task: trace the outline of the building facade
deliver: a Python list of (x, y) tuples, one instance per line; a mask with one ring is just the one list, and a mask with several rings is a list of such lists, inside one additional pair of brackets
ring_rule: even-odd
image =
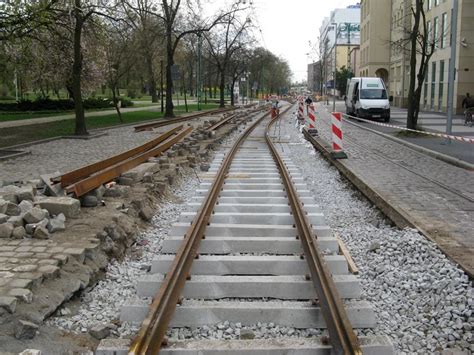
[(334, 72), (336, 68), (339, 70), (343, 67), (350, 68), (356, 74), (360, 63), (357, 55), (360, 44), (360, 4), (355, 4), (346, 8), (336, 9), (331, 12), (329, 17), (325, 18), (321, 27), (319, 39), (320, 46), (319, 50), (321, 59), (322, 75), (324, 85), (325, 93), (332, 91), (334, 87)]
[[(395, 106), (407, 107), (410, 73), (410, 51), (409, 39), (413, 18), (411, 8), (414, 4), (414, 0), (362, 0), (361, 5), (361, 23), (360, 76), (381, 76), (386, 83)], [(424, 7), (428, 32), (428, 40), (434, 42), (435, 50), (428, 64), (428, 68), (422, 88), (420, 106), (421, 110), (447, 112), (448, 69), (451, 58), (451, 45), (453, 41), (451, 37), (451, 17), (453, 5), (453, 0), (424, 0)], [(458, 0), (459, 6), (457, 24), (457, 37), (454, 42), (456, 46), (454, 94), (454, 108), (456, 113), (462, 113), (461, 103), (467, 92), (474, 93), (474, 0)], [(417, 64), (419, 65), (420, 54), (417, 54)]]
[(361, 17), (360, 22), (361, 26), (360, 61), (359, 75), (365, 77), (381, 77), (388, 86), (390, 62), (389, 63), (390, 43), (390, 30), (391, 0), (361, 0)]

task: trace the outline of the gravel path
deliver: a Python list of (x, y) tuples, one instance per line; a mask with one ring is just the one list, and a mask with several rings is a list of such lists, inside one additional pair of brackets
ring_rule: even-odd
[(377, 328), (369, 333), (386, 334), (391, 337), (400, 354), (413, 354), (440, 353), (440, 350), (454, 348), (469, 353), (474, 352), (472, 329), (474, 322), (473, 312), (474, 296), (472, 284), (465, 273), (445, 257), (439, 249), (415, 230), (393, 228), (388, 220), (344, 179), (335, 168), (329, 165), (302, 136), (294, 124), (281, 123), (282, 140), (289, 139), (288, 149), (295, 164), (299, 166), (303, 175), (318, 204), (322, 207), (327, 221), (334, 231), (340, 234), (360, 270), (363, 289), (367, 299), (374, 306), (378, 320)]

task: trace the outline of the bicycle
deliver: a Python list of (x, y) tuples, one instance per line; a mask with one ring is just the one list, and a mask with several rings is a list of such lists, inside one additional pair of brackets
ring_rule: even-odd
[(474, 107), (469, 107), (471, 108), (467, 108), (464, 113), (464, 124), (465, 126), (469, 125), (469, 127), (472, 127), (473, 123), (473, 119)]

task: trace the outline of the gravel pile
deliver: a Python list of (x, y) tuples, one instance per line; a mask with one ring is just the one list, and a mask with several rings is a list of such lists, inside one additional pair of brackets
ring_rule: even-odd
[(472, 335), (474, 295), (472, 284), (465, 273), (445, 257), (439, 249), (414, 229), (401, 230), (392, 226), (388, 220), (358, 192), (353, 189), (350, 184), (341, 178), (339, 172), (325, 161), (302, 136), (293, 124), (282, 124), (282, 132), (293, 144), (288, 145), (291, 158), (299, 168), (316, 200), (323, 210), (328, 224), (341, 236), (360, 270), (363, 289), (367, 300), (371, 302), (375, 309), (378, 321), (377, 329), (360, 332), (366, 334), (388, 334), (400, 354), (412, 354), (441, 353), (443, 349), (457, 349), (467, 354), (474, 352), (473, 335)]

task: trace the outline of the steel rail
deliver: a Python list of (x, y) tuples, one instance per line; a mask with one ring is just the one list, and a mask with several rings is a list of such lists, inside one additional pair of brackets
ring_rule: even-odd
[(211, 127), (207, 128), (207, 131), (213, 131), (217, 129), (221, 126), (226, 123), (232, 119), (237, 115), (234, 114), (226, 118), (224, 118), (213, 125)]
[(297, 192), (292, 182), (291, 177), (269, 134), (270, 128), (276, 120), (271, 120), (267, 126), (265, 137), (274, 159), (278, 166), (285, 186), (293, 215), (295, 219), (295, 223), (303, 248), (310, 272), (312, 281), (318, 296), (320, 307), (328, 329), (331, 344), (333, 349), (331, 354), (362, 354), (362, 350), (348, 318), (341, 300), (339, 296), (330, 272), (324, 260), (324, 258), (316, 242), (317, 236), (315, 235), (311, 225), (307, 218), (301, 202), (298, 197)]
[(60, 176), (60, 183), (63, 188), (91, 175), (127, 159), (151, 149), (167, 139), (175, 133), (184, 127), (180, 125), (162, 134), (156, 138), (142, 145), (106, 159), (80, 168), (66, 173)]
[(123, 173), (147, 161), (150, 157), (154, 157), (159, 155), (188, 135), (193, 129), (192, 127), (188, 127), (180, 132), (174, 137), (152, 149), (133, 157), (102, 170), (95, 174), (87, 177), (73, 184), (66, 187), (66, 193), (74, 193), (76, 197), (80, 197), (99, 186), (112, 180), (119, 176)]
[(175, 310), (187, 277), (189, 276), (193, 261), (197, 254), (200, 243), (210, 219), (232, 161), (238, 149), (247, 137), (268, 114), (265, 114), (254, 122), (237, 140), (228, 153), (223, 161), (219, 170), (199, 211), (185, 235), (185, 239), (178, 250), (170, 269), (160, 287), (157, 294), (152, 303), (149, 311), (137, 335), (134, 339), (129, 350), (130, 355), (140, 354), (152, 355), (156, 355), (161, 348), (167, 329)]
[(155, 128), (185, 121), (203, 116), (208, 115), (216, 114), (230, 111), (238, 109), (235, 107), (230, 107), (232, 108), (219, 109), (211, 111), (206, 111), (193, 114), (187, 116), (161, 120), (158, 122), (150, 123), (139, 125), (134, 127), (136, 132), (138, 132)]

